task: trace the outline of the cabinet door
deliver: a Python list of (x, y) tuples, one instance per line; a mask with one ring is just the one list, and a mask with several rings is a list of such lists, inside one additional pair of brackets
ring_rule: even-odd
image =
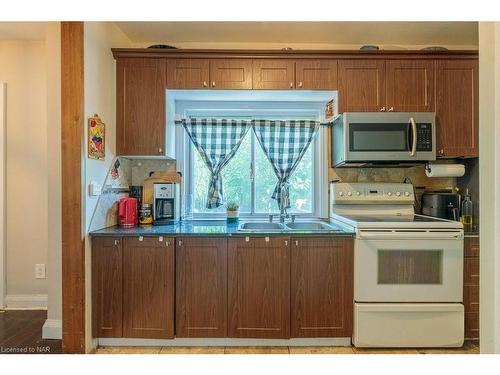
[(252, 59), (215, 59), (210, 61), (210, 84), (212, 89), (252, 89)]
[(291, 337), (350, 337), (352, 333), (353, 299), (353, 239), (331, 238), (292, 238), (291, 257)]
[(290, 249), (289, 238), (279, 237), (251, 238), (247, 242), (245, 238), (228, 238), (228, 336), (243, 338), (288, 338), (290, 321), (290, 260), (289, 253)]
[(337, 65), (337, 60), (303, 60), (295, 62), (296, 86), (297, 89), (313, 90), (337, 90), (338, 86)]
[(367, 112), (378, 111), (383, 111), (386, 109), (385, 84), (385, 62), (382, 60), (342, 60), (338, 62), (339, 98), (339, 113), (351, 111)]
[(174, 247), (172, 238), (152, 237), (129, 237), (124, 239), (123, 260), (123, 337), (134, 338), (173, 338), (174, 334)]
[(479, 156), (478, 143), (478, 60), (438, 60), (436, 64), (436, 102), (437, 144), (438, 156), (453, 157), (467, 156), (474, 157)]
[(122, 337), (122, 240), (118, 237), (92, 237), (92, 335), (94, 338), (115, 337)]
[(173, 89), (199, 89), (208, 88), (209, 76), (209, 59), (168, 59), (167, 66), (167, 87)]
[(386, 63), (386, 97), (387, 111), (406, 112), (434, 112), (434, 61), (426, 60), (388, 60)]
[(176, 239), (176, 337), (227, 337), (227, 238), (219, 238), (187, 237)]
[(164, 59), (135, 58), (126, 58), (117, 60), (117, 155), (126, 155), (157, 156), (165, 154), (166, 119), (165, 91), (166, 87), (166, 63)]
[(256, 59), (258, 60), (253, 60), (253, 89), (293, 89), (295, 86), (295, 61), (286, 59), (278, 60)]
[(479, 339), (479, 312), (480, 308), (479, 303), (479, 294), (480, 290), (479, 281), (480, 277), (479, 268), (479, 237), (466, 237), (464, 241), (464, 284), (463, 299), (465, 315), (465, 338), (470, 339)]

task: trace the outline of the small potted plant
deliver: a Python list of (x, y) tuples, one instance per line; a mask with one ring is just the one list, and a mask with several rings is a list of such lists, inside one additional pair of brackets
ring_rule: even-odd
[(227, 223), (234, 223), (238, 222), (239, 218), (239, 204), (237, 201), (233, 200), (232, 201), (228, 201), (226, 204), (227, 218)]

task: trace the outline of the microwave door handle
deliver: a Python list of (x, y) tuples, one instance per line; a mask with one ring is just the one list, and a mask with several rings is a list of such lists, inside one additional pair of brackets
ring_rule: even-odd
[(417, 140), (417, 128), (416, 123), (413, 117), (410, 117), (409, 122), (411, 124), (412, 130), (412, 145), (410, 153), (410, 156), (414, 156), (416, 152)]

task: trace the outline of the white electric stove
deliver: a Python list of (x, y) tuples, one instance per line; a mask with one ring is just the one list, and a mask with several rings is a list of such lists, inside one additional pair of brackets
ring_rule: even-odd
[(463, 228), (462, 223), (415, 214), (413, 206), (415, 199), (413, 186), (409, 184), (369, 183), (336, 183), (331, 185), (331, 205), (330, 209), (331, 219), (335, 224), (352, 229), (356, 232), (354, 254), (354, 317), (353, 344), (359, 347), (458, 347), (463, 344), (464, 334), (463, 283)]

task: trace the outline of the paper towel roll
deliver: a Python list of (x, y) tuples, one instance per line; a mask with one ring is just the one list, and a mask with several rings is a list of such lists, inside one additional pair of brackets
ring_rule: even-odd
[(428, 164), (425, 169), (426, 175), (429, 177), (462, 177), (465, 173), (465, 166), (461, 164)]

